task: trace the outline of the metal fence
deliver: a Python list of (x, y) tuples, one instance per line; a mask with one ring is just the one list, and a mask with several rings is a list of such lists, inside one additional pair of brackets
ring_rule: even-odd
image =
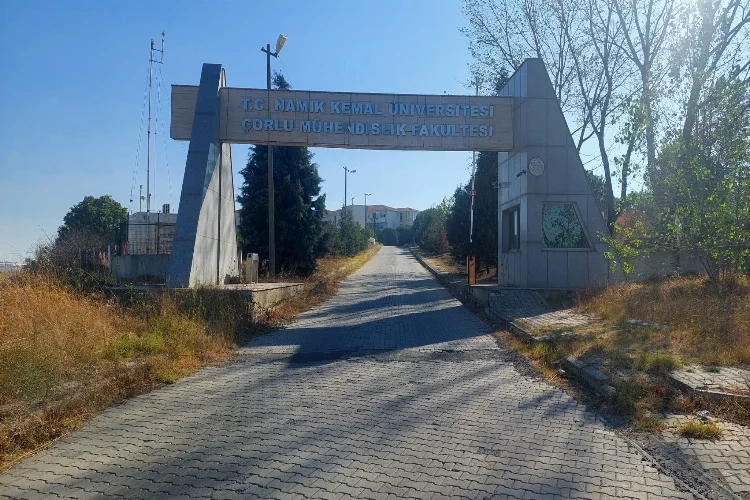
[(176, 224), (172, 222), (138, 223), (130, 222), (125, 222), (120, 225), (116, 239), (118, 248), (116, 254), (121, 256), (126, 255), (148, 255), (171, 254)]

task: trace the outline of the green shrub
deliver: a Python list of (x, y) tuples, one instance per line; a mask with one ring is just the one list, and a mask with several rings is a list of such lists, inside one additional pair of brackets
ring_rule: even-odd
[(396, 229), (390, 228), (384, 228), (378, 232), (378, 241), (382, 244), (386, 246), (397, 246), (399, 243), (399, 235)]
[(635, 368), (642, 371), (663, 372), (668, 372), (680, 368), (682, 365), (679, 359), (663, 354), (645, 354), (639, 358), (635, 364)]

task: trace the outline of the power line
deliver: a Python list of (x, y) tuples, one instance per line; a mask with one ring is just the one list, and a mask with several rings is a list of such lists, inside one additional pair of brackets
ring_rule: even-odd
[(149, 70), (147, 70), (146, 75), (143, 101), (137, 143), (133, 175), (130, 193), (130, 201), (129, 208), (132, 213), (133, 210), (133, 192), (136, 184), (139, 167), (141, 143), (142, 143), (142, 136), (148, 92), (148, 80)]

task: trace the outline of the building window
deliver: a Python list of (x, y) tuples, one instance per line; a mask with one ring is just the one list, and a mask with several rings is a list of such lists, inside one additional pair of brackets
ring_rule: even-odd
[(516, 205), (516, 207), (503, 211), (503, 252), (506, 253), (512, 251), (516, 251), (520, 250), (520, 207)]
[(589, 244), (582, 225), (578, 212), (574, 203), (544, 203), (542, 217), (542, 232), (543, 246), (547, 248), (590, 248)]

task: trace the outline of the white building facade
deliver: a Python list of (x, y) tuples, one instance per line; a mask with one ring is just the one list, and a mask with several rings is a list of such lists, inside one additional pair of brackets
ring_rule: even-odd
[[(350, 205), (346, 207), (347, 213), (351, 214), (354, 220), (364, 227), (366, 222), (368, 227), (372, 227), (378, 230), (386, 228), (396, 228), (402, 225), (407, 226), (411, 226), (420, 211), (412, 208), (395, 208), (383, 205), (367, 205), (366, 210), (364, 205)], [(341, 219), (341, 210), (327, 211), (325, 221), (334, 224), (338, 224)]]

